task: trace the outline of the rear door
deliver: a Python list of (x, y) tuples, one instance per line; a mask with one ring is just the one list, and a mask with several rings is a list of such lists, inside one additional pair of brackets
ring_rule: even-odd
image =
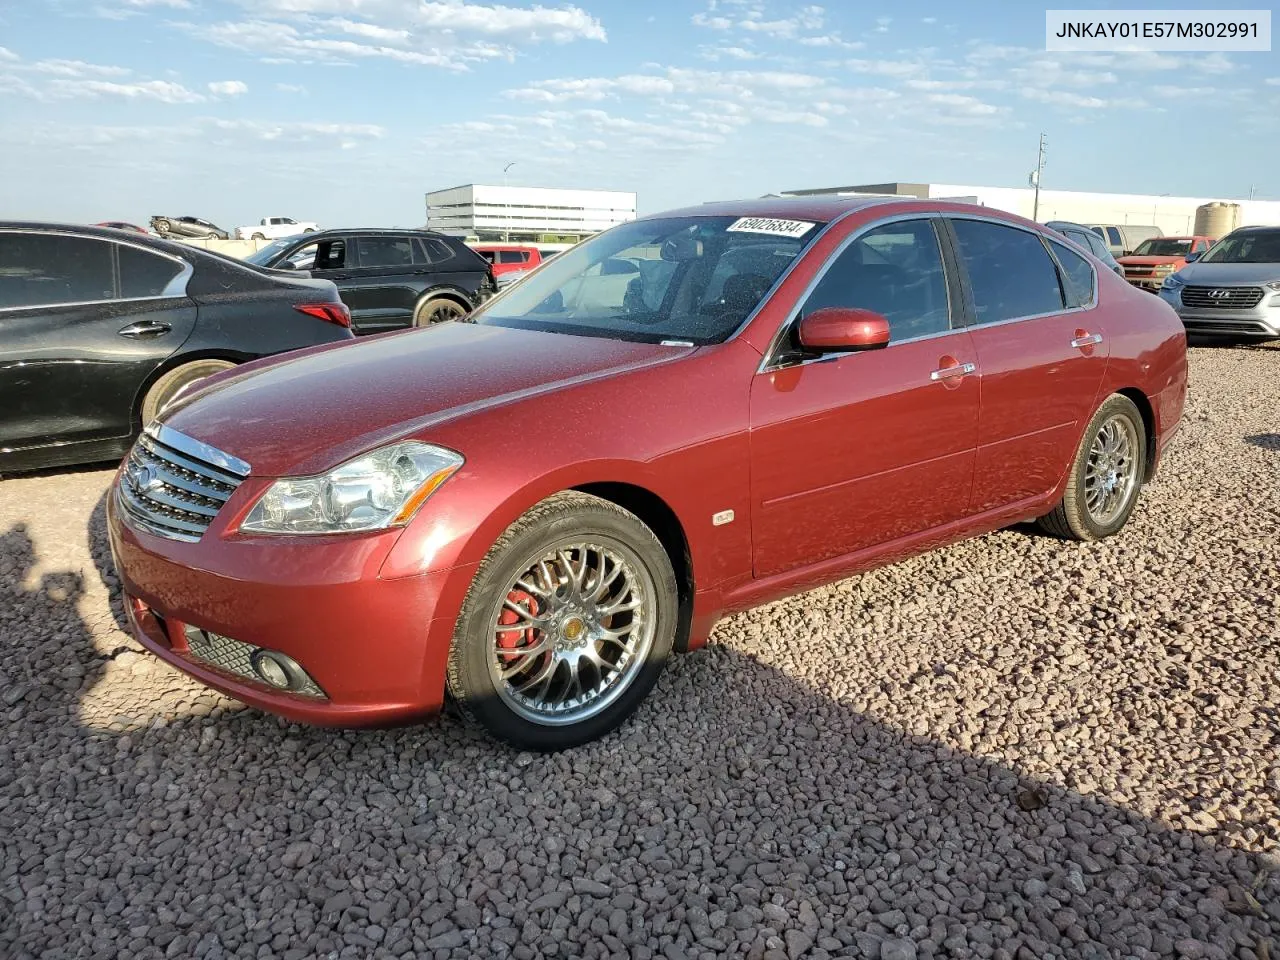
[(1097, 304), (1097, 282), (1092, 265), (1065, 244), (1041, 238), (1039, 233), (1003, 222), (955, 216), (948, 218), (964, 274), (973, 324), (970, 328), (982, 376), (981, 410), (971, 512), (976, 514), (1040, 496), (1055, 488), (1070, 463), (1085, 424), (1093, 411), (1107, 363), (1108, 347)]
[(188, 338), (196, 320), (196, 307), (184, 294), (191, 267), (181, 259), (143, 247), (91, 237), (39, 232), (0, 231), (0, 446), (18, 449), (58, 443), (111, 439), (132, 434), (137, 396), (148, 376)]
[(368, 234), (354, 236), (348, 244), (347, 257), (349, 266), (339, 286), (352, 313), (353, 326), (361, 333), (374, 333), (409, 326), (421, 282), (415, 275), (427, 267), (410, 236)]

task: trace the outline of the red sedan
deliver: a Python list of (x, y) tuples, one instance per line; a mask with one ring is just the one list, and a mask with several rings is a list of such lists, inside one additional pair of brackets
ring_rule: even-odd
[(984, 208), (935, 201), (817, 198), (712, 204), (632, 221), (573, 248), (463, 321), (250, 363), (209, 379), (163, 411), (123, 464), (108, 502), (111, 543), (138, 638), (160, 657), (233, 697), (300, 721), (348, 726), (412, 721), (438, 711), (447, 691), (494, 734), (527, 748), (556, 749), (598, 737), (624, 720), (652, 688), (670, 652), (700, 647), (719, 616), (950, 542), (1034, 518), (1055, 535), (1089, 541), (1119, 532), (1180, 420), (1187, 385), (1184, 328), (1173, 311), (1035, 223)]

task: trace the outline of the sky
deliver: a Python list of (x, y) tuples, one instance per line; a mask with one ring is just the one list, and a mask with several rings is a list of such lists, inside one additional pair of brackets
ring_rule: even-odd
[(33, 0), (0, 4), (0, 217), (90, 222), (112, 218), (144, 224), (152, 214), (195, 215), (232, 227), (276, 215), (337, 225), (421, 225), (428, 190), (475, 182), (509, 184), (636, 191), (641, 212), (800, 188), (896, 181), (1022, 186), (1035, 163), (1040, 132), (1048, 135), (1044, 188), (1236, 198), (1280, 198), (1280, 54), (1044, 53), (1044, 6), (1026, 3), (938, 0), (828, 1), (826, 6), (759, 0), (672, 0), (516, 3), (413, 0)]

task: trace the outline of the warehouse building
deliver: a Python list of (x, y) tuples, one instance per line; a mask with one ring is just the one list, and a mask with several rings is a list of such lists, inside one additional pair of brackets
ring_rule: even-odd
[[(1195, 230), (1197, 209), (1207, 204), (1224, 202), (1239, 208), (1233, 212), (1234, 226), (1255, 225), (1280, 225), (1280, 201), (1254, 200), (1235, 200), (1219, 197), (1179, 197), (1164, 195), (1133, 195), (1040, 189), (1037, 220), (1066, 220), (1086, 224), (1157, 225), (1165, 235), (1189, 235)], [(931, 199), (960, 199), (1031, 218), (1035, 209), (1035, 190), (1028, 187), (1007, 188), (964, 185), (891, 182), (850, 186), (785, 191), (785, 197), (830, 194), (866, 194), (908, 196)]]
[(504, 241), (543, 244), (568, 244), (577, 242), (616, 225), (636, 218), (636, 194), (632, 192), (473, 184), (426, 193), (427, 227), (444, 233), (475, 241)]

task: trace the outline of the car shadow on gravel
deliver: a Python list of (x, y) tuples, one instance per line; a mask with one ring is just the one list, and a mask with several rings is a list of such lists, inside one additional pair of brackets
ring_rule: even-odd
[(1244, 437), (1246, 443), (1259, 448), (1273, 452), (1280, 452), (1280, 433), (1262, 433)]
[[(1166, 824), (898, 727), (854, 707), (858, 691), (822, 692), (746, 650), (719, 643), (673, 661), (654, 694), (627, 726), (602, 741), (559, 755), (518, 754), (450, 716), (420, 727), (385, 731), (337, 731), (300, 727), (230, 703), (129, 647), (105, 650), (76, 610), (81, 574), (62, 571), (28, 582), (37, 557), (21, 526), (0, 534), (0, 710), (0, 956), (209, 957), (599, 957), (902, 958), (1193, 957), (1260, 959), (1280, 955), (1279, 863), (1237, 846), (1238, 830), (1274, 830), (1274, 825), (1206, 821), (1203, 833)], [(104, 714), (94, 704), (119, 695), (127, 713)]]

